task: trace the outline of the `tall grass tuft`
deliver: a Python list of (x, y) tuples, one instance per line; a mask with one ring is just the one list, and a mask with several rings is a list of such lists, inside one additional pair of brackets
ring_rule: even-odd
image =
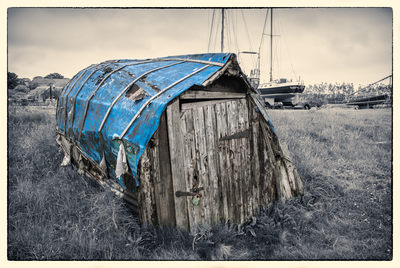
[(71, 167), (60, 167), (63, 156), (55, 141), (55, 111), (50, 109), (29, 108), (10, 107), (8, 121), (8, 259), (13, 260), (212, 260), (340, 259), (363, 260), (369, 259), (390, 260), (392, 256), (392, 153), (391, 110), (365, 110), (271, 111), (270, 115), (280, 140), (286, 143), (305, 186), (305, 196), (283, 202), (277, 202), (264, 209), (257, 218), (241, 226), (222, 224), (190, 234), (172, 227), (141, 226), (137, 219), (120, 199), (99, 186), (91, 179), (80, 175)]

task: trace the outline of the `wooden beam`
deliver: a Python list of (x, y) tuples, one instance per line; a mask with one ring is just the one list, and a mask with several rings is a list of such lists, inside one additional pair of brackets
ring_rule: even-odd
[(233, 99), (240, 98), (245, 98), (247, 94), (243, 93), (225, 92), (206, 91), (202, 90), (189, 90), (179, 96), (182, 99), (224, 99), (235, 98)]
[[(184, 178), (188, 187), (194, 186), (194, 183), (197, 171), (196, 170), (197, 165), (196, 164), (196, 152), (195, 139), (193, 117), (192, 110), (187, 110), (182, 112), (182, 131), (184, 138)], [(185, 197), (187, 202), (189, 226), (191, 234), (197, 232), (198, 222), (200, 218), (201, 220), (202, 201), (196, 206), (192, 204), (192, 198), (188, 197)]]
[(151, 160), (149, 156), (149, 151), (147, 148), (143, 153), (140, 160), (139, 175), (140, 173), (140, 182), (141, 182), (139, 195), (140, 213), (139, 217), (140, 217), (142, 223), (153, 224), (154, 212), (152, 202), (152, 197), (153, 183), (151, 175)]
[[(184, 157), (183, 146), (183, 140), (181, 128), (181, 122), (179, 106), (179, 98), (177, 98), (168, 105), (167, 110), (167, 123), (168, 129), (169, 151), (170, 155), (171, 169), (173, 189), (173, 193), (180, 191), (187, 192), (188, 190), (184, 176), (184, 162), (183, 155)], [(176, 225), (181, 228), (189, 231), (189, 226), (188, 219), (186, 198), (178, 197), (174, 196)]]
[(219, 187), (218, 186), (220, 178), (218, 171), (219, 164), (218, 161), (218, 143), (216, 131), (216, 112), (213, 105), (209, 105), (204, 107), (204, 114), (206, 141), (206, 146), (208, 165), (208, 179), (211, 209), (211, 224), (219, 224), (221, 216), (221, 209), (222, 203), (219, 197), (220, 197)]
[(159, 169), (158, 177), (155, 182), (155, 188), (157, 204), (157, 208), (159, 217), (159, 223), (165, 225), (175, 225), (175, 211), (173, 185), (171, 171), (171, 164), (170, 159), (168, 137), (167, 129), (166, 111), (161, 115), (158, 131), (158, 166), (155, 167)]
[[(240, 162), (240, 153), (241, 149), (238, 140), (234, 139), (228, 140), (229, 148), (229, 154), (232, 166), (231, 165), (232, 172), (231, 183), (232, 187), (231, 194), (233, 194), (231, 199), (233, 210), (233, 219), (234, 223), (241, 223), (243, 219), (243, 211), (242, 209), (243, 205), (242, 194), (240, 190), (240, 171), (241, 167)], [(238, 110), (238, 105), (236, 101), (232, 101), (227, 103), (227, 109), (228, 135), (232, 135), (238, 132), (239, 127)]]
[(252, 186), (252, 179), (250, 175), (250, 170), (251, 166), (250, 159), (250, 153), (249, 132), (250, 134), (249, 125), (248, 106), (248, 102), (247, 98), (245, 99), (241, 99), (237, 101), (238, 105), (238, 128), (240, 132), (244, 132), (248, 135), (245, 135), (238, 140), (238, 143), (241, 149), (240, 152), (240, 163), (241, 167), (240, 172), (240, 189), (242, 193), (243, 206), (242, 206), (244, 221), (248, 220), (252, 213), (251, 213), (253, 206), (251, 198), (250, 189)]
[(260, 198), (259, 189), (261, 185), (260, 182), (260, 174), (259, 145), (259, 120), (260, 120), (258, 114), (254, 108), (254, 106), (248, 97), (249, 115), (249, 121), (251, 133), (250, 138), (251, 172), (250, 174), (251, 178), (252, 183), (253, 181), (252, 188), (252, 199), (254, 203), (253, 210), (253, 215), (256, 215), (260, 210), (261, 203)]
[[(219, 147), (218, 151), (219, 161), (220, 186), (219, 190), (223, 195), (222, 201), (223, 211), (223, 217), (225, 221), (232, 220), (233, 218), (229, 212), (228, 208), (230, 205), (230, 179), (230, 168), (228, 144), (228, 140), (219, 141)], [(224, 101), (224, 103), (215, 104), (216, 118), (216, 131), (217, 139), (227, 135), (228, 131), (227, 130), (226, 103)]]
[(211, 199), (209, 187), (210, 187), (209, 180), (208, 159), (206, 143), (206, 137), (204, 115), (204, 111), (202, 107), (193, 110), (193, 115), (194, 129), (196, 148), (196, 158), (198, 162), (198, 186), (204, 186), (206, 190), (202, 193), (201, 202), (202, 209), (201, 216), (199, 223), (204, 224), (202, 225), (210, 226), (212, 222), (211, 221), (212, 200)]
[(186, 103), (182, 103), (181, 105), (181, 109), (183, 110), (194, 109), (208, 105), (212, 105), (221, 103), (234, 100), (235, 99), (217, 99), (217, 100), (199, 101)]

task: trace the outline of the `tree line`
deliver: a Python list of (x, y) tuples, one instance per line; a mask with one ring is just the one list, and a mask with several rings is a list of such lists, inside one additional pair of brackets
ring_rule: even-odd
[[(13, 89), (17, 87), (19, 85), (26, 85), (26, 82), (28, 82), (28, 88), (31, 90), (35, 89), (38, 85), (37, 83), (32, 83), (32, 81), (28, 78), (19, 78), (18, 75), (12, 72), (8, 72), (7, 75), (7, 88), (9, 89)], [(43, 77), (35, 77), (33, 80), (36, 78), (55, 79), (62, 79), (65, 77), (64, 76), (58, 73), (51, 73)]]
[[(330, 83), (325, 82), (307, 85), (302, 95), (302, 99), (303, 98), (318, 100), (328, 102), (339, 102), (351, 97), (374, 95), (392, 94), (392, 86), (382, 83), (375, 84), (371, 86), (363, 87), (360, 85), (356, 88), (353, 83)], [(35, 78), (58, 79), (62, 79), (65, 77), (58, 73), (51, 73), (43, 77), (38, 76), (31, 80), (27, 78), (19, 78), (17, 74), (8, 71), (7, 80), (8, 89), (13, 89), (19, 85), (25, 85), (31, 90), (35, 89), (39, 85), (32, 81), (36, 79)]]
[(392, 86), (387, 84), (381, 83), (376, 84), (369, 86), (364, 87), (360, 85), (356, 88), (353, 83), (332, 83), (322, 82), (324, 83), (306, 85), (305, 89), (303, 93), (303, 97), (306, 98), (324, 100), (327, 102), (340, 102), (349, 98), (361, 97), (375, 95), (382, 95), (386, 94), (391, 95), (392, 93)]

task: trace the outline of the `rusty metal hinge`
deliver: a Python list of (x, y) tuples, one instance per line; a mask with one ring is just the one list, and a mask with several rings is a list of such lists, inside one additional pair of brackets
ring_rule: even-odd
[(190, 188), (190, 192), (176, 191), (175, 194), (176, 197), (189, 196), (195, 196), (199, 195), (202, 196), (198, 193), (203, 190), (204, 190), (204, 187), (195, 187), (191, 189)]
[(250, 134), (250, 129), (247, 129), (236, 133), (232, 135), (225, 136), (220, 138), (219, 141), (221, 141), (235, 139), (248, 138)]

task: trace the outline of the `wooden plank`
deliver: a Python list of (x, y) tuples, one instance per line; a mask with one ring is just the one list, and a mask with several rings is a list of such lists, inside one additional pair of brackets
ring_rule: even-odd
[[(239, 182), (242, 190), (243, 204), (243, 208), (244, 220), (250, 219), (253, 204), (251, 197), (250, 189), (253, 183), (251, 176), (249, 175), (250, 163), (250, 159), (249, 146), (250, 148), (249, 140), (249, 136), (240, 139), (241, 145), (241, 174), (240, 172), (241, 177)], [(246, 99), (239, 99), (238, 102), (238, 107), (239, 131), (249, 130), (249, 121), (247, 101)]]
[(222, 195), (222, 215), (225, 221), (232, 220), (228, 211), (228, 202), (230, 202), (230, 188), (229, 190), (230, 182), (229, 184), (230, 172), (229, 154), (228, 145), (228, 140), (221, 140), (221, 138), (227, 135), (227, 130), (226, 103), (220, 103), (215, 105), (216, 117), (216, 131), (217, 137), (219, 141), (218, 146), (219, 172), (220, 178), (219, 190)]
[(252, 196), (254, 204), (253, 207), (253, 215), (259, 213), (260, 209), (260, 195), (259, 191), (260, 183), (260, 167), (259, 152), (258, 148), (259, 144), (259, 117), (257, 112), (255, 111), (254, 106), (251, 101), (248, 102), (249, 108), (249, 116), (251, 133), (250, 140), (251, 138), (250, 147), (250, 155), (252, 156), (251, 161), (251, 176), (253, 181), (252, 190)]
[(151, 173), (153, 177), (154, 197), (155, 204), (157, 217), (157, 223), (160, 224), (166, 224), (160, 221), (162, 217), (161, 214), (163, 202), (162, 203), (160, 192), (160, 186), (161, 180), (160, 173), (159, 152), (159, 132), (160, 126), (155, 133), (153, 135), (151, 141), (147, 146), (150, 146), (151, 143), (154, 147), (152, 151), (153, 153), (153, 158), (152, 156), (153, 162), (151, 168), (152, 168)]
[[(238, 140), (234, 139), (229, 140), (229, 145), (231, 160), (233, 163), (233, 174), (231, 183), (233, 187), (233, 196), (232, 200), (233, 210), (233, 221), (236, 223), (240, 223), (243, 218), (242, 203), (242, 199), (241, 192), (239, 188), (239, 184), (240, 162), (240, 150)], [(227, 120), (229, 128), (228, 129), (228, 135), (232, 135), (238, 132), (238, 118), (237, 113), (238, 115), (237, 103), (236, 101), (232, 101), (227, 103), (227, 116), (228, 120)]]
[(209, 188), (208, 169), (208, 162), (207, 155), (205, 131), (204, 120), (204, 112), (202, 107), (196, 108), (198, 109), (193, 109), (194, 131), (195, 135), (196, 153), (196, 157), (198, 165), (198, 180), (199, 186), (203, 186), (205, 190), (204, 190), (202, 194), (201, 201), (202, 208), (201, 217), (199, 220), (199, 224), (210, 225), (211, 223), (211, 215), (212, 205)]
[(280, 163), (277, 163), (276, 155), (276, 151), (273, 148), (277, 146), (274, 143), (273, 135), (267, 123), (264, 120), (260, 121), (260, 126), (263, 134), (263, 138), (268, 158), (269, 169), (266, 171), (272, 171), (267, 178), (267, 191), (270, 197), (274, 200), (278, 199), (282, 194), (280, 184), (281, 180)]
[(148, 149), (146, 149), (141, 156), (139, 172), (140, 170), (140, 190), (139, 194), (140, 214), (140, 218), (142, 223), (147, 224), (152, 224), (153, 222), (152, 220), (154, 211), (153, 210), (151, 197), (152, 197), (151, 191), (152, 191), (151, 170), (150, 166), (151, 166)]
[(279, 168), (280, 174), (280, 179), (277, 181), (280, 183), (277, 183), (278, 193), (280, 193), (280, 197), (279, 195), (280, 200), (284, 201), (289, 199), (292, 197), (291, 192), (290, 186), (289, 184), (287, 171), (283, 162), (283, 159), (279, 158), (277, 160), (277, 167)]
[[(188, 188), (183, 177), (184, 166), (183, 153), (183, 142), (181, 130), (181, 122), (179, 106), (179, 98), (177, 98), (168, 105), (167, 110), (168, 140), (169, 138), (169, 148), (171, 167), (172, 180), (173, 188), (173, 194), (177, 191), (182, 191), (187, 192)], [(175, 211), (176, 225), (186, 230), (189, 230), (187, 211), (187, 206), (185, 198), (177, 197), (174, 194)]]
[[(188, 188), (194, 186), (194, 182), (196, 173), (196, 153), (194, 132), (193, 117), (192, 110), (188, 110), (183, 113), (182, 117), (182, 130), (184, 142), (184, 177)], [(194, 233), (197, 231), (198, 223), (198, 219), (200, 219), (201, 209), (202, 205), (201, 203), (197, 206), (192, 205), (192, 197), (186, 197), (188, 212), (189, 228), (192, 233)]]
[(219, 191), (218, 182), (219, 184), (218, 165), (219, 167), (218, 158), (218, 147), (216, 131), (216, 125), (215, 110), (213, 105), (204, 106), (205, 120), (206, 146), (208, 161), (208, 166), (210, 193), (211, 200), (212, 206), (211, 214), (212, 224), (216, 224), (220, 222), (220, 211), (222, 204)]
[(296, 183), (297, 192), (295, 193), (298, 195), (303, 195), (304, 193), (304, 186), (302, 180), (297, 171), (296, 167), (293, 165), (294, 166), (293, 173)]
[[(227, 162), (227, 180), (226, 178), (227, 185), (228, 195), (227, 193), (228, 199), (228, 213), (230, 222), (234, 223), (235, 221), (235, 203), (237, 199), (236, 198), (234, 191), (235, 190), (234, 183), (233, 175), (234, 173), (234, 168), (233, 170), (234, 162), (233, 163), (234, 152), (230, 150), (232, 149), (231, 148), (229, 140), (225, 143), (225, 151), (226, 149), (225, 155)], [(222, 106), (221, 105), (221, 110), (223, 123), (225, 123), (225, 135), (227, 135), (231, 133), (229, 129), (230, 124), (228, 114), (228, 104), (230, 105), (231, 102), (229, 102)]]
[[(251, 169), (251, 165), (252, 157), (251, 153), (250, 134), (249, 136), (245, 141), (246, 162), (245, 177), (248, 178), (249, 183), (245, 186), (247, 186), (247, 199), (249, 203), (248, 208), (248, 218), (249, 218), (254, 215), (254, 206), (256, 205), (254, 199), (253, 191), (253, 187), (255, 183), (253, 176), (252, 178)], [(247, 99), (243, 100), (245, 107), (244, 115), (245, 121), (245, 128), (251, 129), (251, 124), (249, 112), (249, 100), (246, 98)]]
[(262, 121), (259, 121), (260, 125), (259, 138), (259, 144), (260, 166), (260, 187), (259, 191), (260, 195), (260, 200), (262, 203), (262, 205), (266, 205), (273, 200), (275, 200), (275, 191), (270, 191), (275, 188), (275, 181), (272, 181), (273, 176), (274, 173), (272, 164), (271, 159), (268, 148), (269, 139), (267, 138), (264, 130), (262, 125)]
[(246, 93), (226, 92), (206, 91), (204, 90), (189, 90), (179, 96), (182, 99), (218, 99), (239, 98), (246, 98)]
[(303, 185), (301, 179), (298, 174), (295, 165), (293, 164), (291, 154), (286, 144), (279, 142), (280, 148), (282, 152), (283, 158), (283, 162), (287, 172), (290, 188), (291, 188), (292, 196), (303, 194)]
[(199, 101), (198, 101), (183, 103), (181, 103), (181, 108), (182, 110), (193, 109), (200, 107), (202, 107), (208, 105), (212, 105), (216, 104), (233, 100), (234, 99), (219, 99), (215, 100)]
[[(245, 149), (243, 145), (243, 138), (237, 140), (237, 156), (239, 157), (238, 166), (238, 177), (237, 179), (239, 195), (241, 198), (241, 207), (240, 223), (244, 223), (246, 216), (246, 210), (248, 204), (246, 198), (246, 186), (248, 183), (245, 178), (244, 171), (246, 167), (244, 166), (245, 162)], [(238, 131), (239, 134), (242, 130), (242, 126), (244, 125), (244, 121), (243, 106), (241, 101), (237, 101), (237, 109)]]
[[(237, 218), (235, 212), (236, 210), (235, 203), (237, 200), (237, 196), (235, 195), (234, 172), (234, 151), (231, 150), (234, 145), (231, 144), (232, 140), (227, 140), (226, 146), (227, 162), (227, 173), (228, 195), (228, 208), (229, 218), (232, 223), (235, 223)], [(230, 129), (232, 123), (229, 119), (233, 117), (230, 115), (232, 102), (226, 102), (226, 106), (222, 106), (223, 110), (222, 111), (226, 118), (226, 135), (233, 133)]]
[(146, 150), (149, 150), (150, 160), (151, 164), (150, 169), (152, 180), (152, 185), (151, 185), (153, 189), (152, 194), (153, 192), (152, 197), (154, 205), (155, 210), (154, 215), (156, 217), (155, 222), (155, 224), (160, 224), (161, 214), (161, 210), (160, 204), (162, 203), (160, 195), (157, 191), (157, 186), (159, 186), (160, 180), (159, 155), (159, 146), (158, 129), (153, 135), (151, 139), (151, 140), (147, 146)]
[(150, 162), (149, 160), (150, 165), (149, 170), (150, 168), (150, 178), (148, 187), (150, 196), (151, 208), (151, 222), (154, 224), (158, 224), (158, 218), (156, 205), (156, 201), (155, 194), (156, 196), (155, 189), (155, 180), (157, 179), (159, 170), (158, 167), (158, 155), (156, 155), (157, 151), (157, 146), (154, 146), (149, 148), (149, 156)]
[(157, 131), (158, 133), (158, 162), (159, 174), (155, 183), (156, 200), (157, 204), (157, 209), (159, 217), (159, 224), (174, 226), (175, 224), (175, 212), (174, 195), (172, 179), (168, 137), (167, 128), (166, 111), (161, 115), (159, 127)]
[(294, 176), (293, 169), (293, 164), (289, 161), (286, 159), (282, 159), (282, 162), (287, 174), (287, 176), (290, 192), (291, 197), (293, 197), (297, 195), (298, 188), (297, 190), (296, 185), (296, 180)]

